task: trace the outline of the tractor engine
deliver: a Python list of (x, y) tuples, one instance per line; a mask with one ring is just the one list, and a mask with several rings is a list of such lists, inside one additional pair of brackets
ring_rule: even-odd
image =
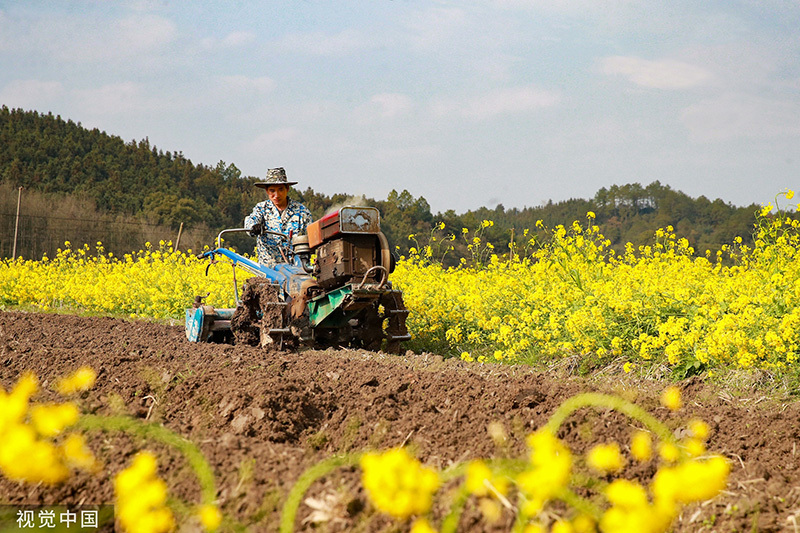
[(369, 283), (383, 283), (395, 265), (386, 238), (380, 230), (378, 209), (371, 207), (345, 207), (324, 217), (308, 226), (307, 235), (309, 251), (316, 254), (316, 261), (312, 272), (319, 286), (326, 290), (340, 287), (350, 282)]

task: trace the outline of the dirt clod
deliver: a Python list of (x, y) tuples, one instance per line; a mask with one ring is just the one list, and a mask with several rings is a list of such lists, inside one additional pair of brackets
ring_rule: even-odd
[(236, 309), (231, 320), (231, 327), (236, 344), (242, 344), (256, 346), (261, 342), (260, 328), (264, 327), (271, 328), (280, 328), (283, 324), (283, 308), (280, 304), (279, 296), (280, 292), (279, 287), (264, 278), (254, 277), (247, 280), (241, 299), (241, 304)]

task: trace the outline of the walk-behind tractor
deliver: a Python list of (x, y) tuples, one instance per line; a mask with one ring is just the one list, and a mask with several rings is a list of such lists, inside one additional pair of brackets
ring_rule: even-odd
[[(202, 295), (196, 297), (192, 308), (186, 310), (186, 337), (193, 342), (229, 342), (278, 347), (303, 345), (319, 347), (348, 346), (399, 353), (401, 342), (409, 339), (406, 324), (407, 311), (400, 291), (393, 289), (388, 277), (394, 267), (394, 260), (386, 238), (380, 230), (379, 211), (372, 207), (345, 207), (309, 225), (306, 235), (290, 236), (273, 232), (269, 233), (291, 241), (293, 253), (292, 262), (268, 266), (249, 259), (220, 246), (225, 233), (249, 231), (243, 228), (222, 230), (217, 238), (217, 248), (203, 253), (199, 257), (211, 259), (208, 268), (222, 259), (233, 265), (234, 294), (237, 304), (236, 309), (219, 309), (206, 304)], [(237, 267), (254, 275), (245, 282), (240, 298), (236, 277)]]

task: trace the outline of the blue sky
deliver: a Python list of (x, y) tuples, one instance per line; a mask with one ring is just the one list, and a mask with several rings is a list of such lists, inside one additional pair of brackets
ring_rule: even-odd
[(458, 213), (483, 206), (523, 207), (572, 198), (591, 198), (599, 188), (616, 184), (659, 181), (694, 197), (720, 198), (737, 205), (770, 202), (780, 190), (800, 188), (800, 4), (799, 0), (707, 1), (566, 0), (422, 1), (409, 0), (249, 2), (130, 0), (0, 1), (0, 105), (57, 114), (130, 141), (147, 138), (162, 151), (181, 151), (196, 164), (234, 163), (246, 175), (263, 176), (268, 167), (284, 166), (290, 178), (323, 193), (345, 192), (383, 200), (392, 188), (425, 197), (435, 213), (453, 208)]

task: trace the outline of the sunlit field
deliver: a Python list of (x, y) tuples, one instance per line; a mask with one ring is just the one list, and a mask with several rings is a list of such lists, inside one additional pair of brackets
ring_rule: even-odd
[[(482, 231), (493, 223), (486, 219), (479, 228), (449, 234), (441, 223), (421, 244), (400, 260), (391, 280), (403, 293), (410, 315), (411, 348), (474, 361), (529, 362), (581, 354), (596, 357), (598, 362), (624, 359), (626, 371), (644, 364), (661, 363), (686, 374), (717, 367), (783, 369), (797, 361), (800, 322), (800, 285), (798, 221), (768, 205), (754, 219), (754, 247), (744, 246), (739, 237), (716, 253), (698, 253), (670, 227), (656, 230), (652, 244), (615, 253), (594, 222), (594, 213), (587, 213), (586, 220), (550, 229), (539, 227), (517, 233), (506, 250), (497, 250), (481, 240)], [(212, 265), (188, 252), (173, 251), (169, 242), (119, 257), (104, 252), (99, 242), (94, 249), (65, 245), (54, 258), (5, 260), (0, 263), (0, 303), (7, 306), (28, 306), (44, 310), (75, 311), (161, 319), (180, 318), (197, 294), (216, 307), (234, 306), (232, 267), (225, 264)], [(452, 268), (439, 261), (455, 241), (464, 242), (471, 256)], [(237, 280), (239, 284), (249, 275), (239, 270)], [(545, 230), (546, 239), (533, 238)]]

